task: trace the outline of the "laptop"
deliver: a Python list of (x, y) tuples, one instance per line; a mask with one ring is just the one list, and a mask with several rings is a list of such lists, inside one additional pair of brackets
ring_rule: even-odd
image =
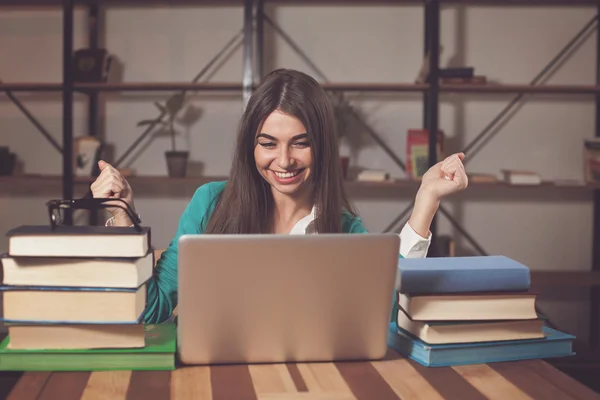
[(359, 234), (277, 235), (182, 235), (179, 240), (178, 271), (178, 354), (183, 364), (267, 363), (381, 359), (387, 351), (387, 339), (396, 279), (400, 240), (397, 234)]

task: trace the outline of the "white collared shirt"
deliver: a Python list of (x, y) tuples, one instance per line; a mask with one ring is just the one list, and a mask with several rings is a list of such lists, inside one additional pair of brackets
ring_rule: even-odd
[[(400, 244), (399, 253), (405, 258), (425, 258), (427, 254), (431, 241), (431, 232), (428, 238), (424, 238), (417, 234), (407, 222), (399, 234), (400, 238)], [(315, 218), (315, 207), (313, 206), (311, 213), (298, 221), (291, 230), (289, 234), (303, 235), (304, 234), (314, 234), (316, 231), (314, 222)]]

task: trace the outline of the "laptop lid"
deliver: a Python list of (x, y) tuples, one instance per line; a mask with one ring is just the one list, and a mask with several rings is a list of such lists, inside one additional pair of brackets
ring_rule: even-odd
[(399, 237), (395, 234), (320, 234), (316, 235), (184, 235), (179, 239), (178, 292), (178, 352), (182, 363), (197, 364), (328, 361), (334, 360), (375, 359), (383, 357), (387, 349), (386, 337), (389, 326), (398, 261)]

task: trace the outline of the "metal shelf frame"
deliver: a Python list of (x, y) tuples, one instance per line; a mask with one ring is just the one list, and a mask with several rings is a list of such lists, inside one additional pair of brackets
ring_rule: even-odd
[[(63, 155), (62, 196), (66, 199), (73, 199), (75, 182), (72, 163), (73, 143), (73, 97), (76, 92), (83, 92), (89, 97), (88, 110), (89, 114), (88, 127), (89, 135), (98, 137), (101, 131), (99, 91), (113, 91), (176, 90), (241, 91), (244, 107), (257, 82), (264, 74), (264, 24), (269, 24), (312, 68), (326, 90), (337, 91), (367, 90), (372, 91), (406, 91), (423, 93), (423, 128), (429, 130), (429, 166), (436, 164), (436, 136), (439, 126), (439, 95), (444, 92), (483, 93), (516, 93), (515, 97), (507, 105), (464, 150), (467, 154), (480, 140), (484, 138), (509, 110), (517, 104), (526, 93), (588, 94), (594, 96), (596, 108), (595, 136), (600, 138), (600, 30), (597, 25), (600, 15), (600, 0), (379, 0), (371, 2), (364, 0), (343, 1), (339, 0), (318, 1), (312, 0), (229, 0), (225, 1), (195, 0), (177, 0), (178, 3), (194, 6), (215, 5), (238, 5), (244, 8), (242, 28), (190, 83), (158, 83), (86, 84), (74, 82), (72, 70), (74, 10), (76, 6), (86, 7), (88, 20), (88, 47), (97, 49), (103, 24), (100, 6), (115, 7), (126, 5), (173, 4), (165, 0), (142, 1), (138, 0), (0, 0), (0, 6), (60, 6), (63, 13), (63, 66), (62, 83), (0, 83), (0, 92), (4, 92), (42, 134)], [(338, 5), (379, 4), (401, 5), (406, 4), (422, 4), (424, 21), (424, 55), (429, 55), (429, 75), (425, 84), (400, 83), (380, 84), (336, 83), (330, 81), (281, 28), (264, 13), (264, 6), (266, 2), (276, 4), (329, 4)], [(596, 15), (548, 64), (533, 80), (530, 85), (441, 85), (439, 78), (440, 8), (446, 5), (465, 5), (469, 4), (507, 6), (597, 6)], [(537, 82), (573, 48), (579, 38), (596, 28), (596, 85), (538, 85)], [(23, 91), (61, 91), (63, 96), (63, 146), (56, 143), (45, 129), (16, 97), (13, 93)], [(240, 40), (243, 47), (243, 72), (240, 83), (198, 83), (199, 80), (226, 50)], [(592, 288), (590, 337), (591, 347), (598, 349), (600, 342), (600, 289), (596, 287)], [(440, 211), (480, 254), (487, 254), (481, 246), (442, 205)], [(600, 189), (594, 188), (593, 243), (600, 243)], [(405, 164), (365, 122), (360, 120), (367, 133), (373, 138), (401, 169), (405, 170)], [(117, 167), (155, 128), (151, 124), (133, 143), (116, 163)], [(592, 270), (597, 274), (600, 270), (600, 245), (594, 245), (592, 256)], [(411, 203), (385, 230), (391, 230), (405, 219), (412, 207)], [(433, 237), (432, 249), (436, 249), (437, 231), (437, 215), (431, 226)]]

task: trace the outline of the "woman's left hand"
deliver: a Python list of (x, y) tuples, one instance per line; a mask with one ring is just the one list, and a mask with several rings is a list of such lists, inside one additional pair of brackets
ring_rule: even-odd
[(434, 165), (423, 175), (420, 187), (417, 193), (412, 213), (408, 222), (415, 232), (423, 237), (428, 237), (430, 233), (429, 229), (434, 216), (442, 199), (449, 195), (465, 189), (468, 184), (468, 179), (462, 161), (465, 156), (462, 152), (450, 156)]
[(425, 191), (436, 200), (438, 201), (447, 196), (465, 189), (468, 185), (468, 179), (462, 162), (465, 157), (464, 153), (456, 153), (439, 162), (433, 166), (423, 175), (420, 190)]

